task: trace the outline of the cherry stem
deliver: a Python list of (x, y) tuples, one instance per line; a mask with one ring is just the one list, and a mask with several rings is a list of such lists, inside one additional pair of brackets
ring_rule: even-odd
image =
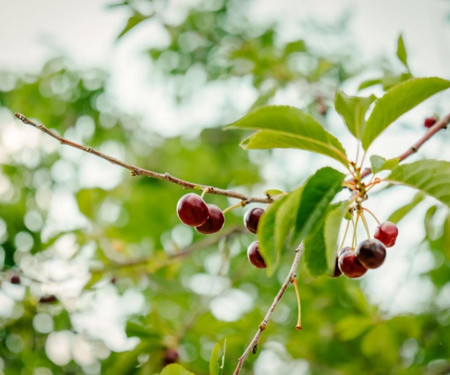
[[(354, 226), (354, 228), (352, 240), (352, 250), (354, 250), (356, 246), (357, 240), (357, 233), (356, 235), (357, 229), (357, 225), (359, 220), (359, 216), (360, 216), (358, 211), (357, 210), (357, 214), (355, 222), (353, 224)], [(353, 218), (352, 217), (352, 221), (353, 223)]]
[(343, 238), (339, 247), (338, 250), (339, 251), (343, 248), (347, 235), (351, 220), (347, 220), (347, 222), (343, 237)]
[(360, 213), (360, 214), (363, 224), (364, 227), (368, 238), (370, 238), (370, 233), (366, 219), (364, 213), (364, 212), (361, 208)]
[(374, 218), (378, 225), (381, 225), (381, 223), (372, 211), (364, 207), (362, 207), (362, 210), (366, 211), (368, 213)]
[(241, 356), (238, 360), (238, 363), (234, 372), (233, 371), (233, 375), (238, 375), (241, 369), (249, 354), (252, 352), (255, 354), (254, 349), (258, 344), (260, 337), (262, 333), (266, 328), (269, 321), (277, 305), (282, 298), (288, 286), (292, 281), (293, 278), (297, 271), (298, 265), (301, 259), (303, 252), (304, 247), (301, 243), (295, 251), (294, 259), (289, 272), (285, 280), (281, 286), (280, 289), (275, 297), (273, 302), (266, 314), (263, 320), (260, 324), (258, 330)]
[(245, 207), (247, 203), (245, 203), (247, 202), (243, 200), (238, 203), (230, 206), (223, 210), (223, 214), (225, 214), (230, 211), (236, 208), (243, 207)]
[(297, 319), (296, 329), (300, 330), (302, 329), (301, 318), (301, 302), (299, 290), (297, 280), (298, 279), (294, 276), (291, 281), (294, 286), (296, 296), (297, 300), (298, 314), (298, 321)]
[(360, 168), (362, 168), (367, 152), (367, 150), (365, 150), (362, 157), (360, 164)]
[(204, 197), (208, 192), (209, 194), (210, 189), (209, 187), (205, 187), (205, 189), (204, 187), (201, 195), (201, 198), (204, 199)]
[(131, 176), (138, 176), (140, 175), (170, 182), (179, 185), (184, 188), (187, 189), (203, 190), (208, 189), (207, 193), (225, 196), (232, 198), (243, 200), (249, 203), (255, 202), (268, 204), (273, 202), (272, 197), (253, 197), (247, 196), (239, 192), (210, 186), (203, 185), (180, 179), (171, 175), (168, 173), (161, 173), (141, 168), (125, 162), (103, 153), (91, 147), (87, 147), (62, 137), (42, 124), (38, 124), (32, 121), (22, 114), (18, 113), (15, 113), (15, 117), (27, 125), (30, 125), (48, 135), (59, 141), (62, 145), (66, 145), (94, 155), (110, 162), (111, 163), (131, 171)]

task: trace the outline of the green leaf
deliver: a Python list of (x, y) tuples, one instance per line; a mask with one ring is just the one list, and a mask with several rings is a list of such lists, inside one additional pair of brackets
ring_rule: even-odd
[(337, 92), (335, 99), (335, 106), (336, 110), (344, 120), (349, 130), (357, 139), (361, 139), (362, 133), (365, 123), (365, 115), (372, 102), (377, 98), (373, 95), (366, 97), (349, 96), (342, 92)]
[(342, 188), (342, 185), (345, 175), (329, 167), (326, 167), (319, 170), (305, 183), (296, 220), (296, 242), (299, 242), (315, 229), (315, 225), (321, 221), (325, 215), (328, 206), (334, 197)]
[(450, 81), (435, 77), (429, 78), (414, 78), (398, 84), (389, 90), (380, 98), (375, 103), (374, 108), (365, 125), (362, 137), (362, 145), (366, 151), (373, 141), (392, 123), (399, 117), (413, 108), (426, 99), (435, 94), (450, 87)]
[(219, 367), (219, 375), (222, 375), (224, 371), (225, 363), (226, 354), (227, 348), (227, 341), (225, 338), (223, 346), (223, 352), (221, 360), (221, 363)]
[(303, 257), (308, 270), (312, 276), (318, 276), (324, 274), (328, 269), (326, 253), (326, 248), (324, 234), (324, 218), (317, 223), (313, 232), (307, 235), (304, 241), (304, 252)]
[(294, 148), (310, 151), (329, 156), (347, 166), (348, 164), (345, 151), (338, 139), (324, 129), (323, 126), (312, 117), (306, 113), (296, 108), (287, 106), (266, 106), (252, 112), (236, 122), (227, 126), (234, 127), (259, 130), (241, 143), (242, 147), (248, 149)]
[(358, 91), (362, 90), (366, 88), (374, 86), (382, 83), (382, 79), (380, 78), (376, 78), (378, 79), (369, 79), (362, 82), (360, 84), (358, 87)]
[(267, 189), (269, 190), (265, 190), (264, 193), (266, 196), (273, 197), (284, 193), (283, 191), (276, 189)]
[(292, 53), (305, 52), (307, 49), (307, 47), (304, 41), (302, 40), (299, 40), (288, 43), (284, 48), (284, 55), (286, 56)]
[(279, 256), (276, 250), (275, 237), (275, 227), (277, 211), (286, 200), (287, 196), (274, 202), (266, 212), (261, 217), (258, 226), (257, 236), (259, 243), (259, 250), (267, 266), (267, 271), (268, 275), (271, 275), (275, 269), (278, 263)]
[(391, 75), (387, 74), (383, 76), (382, 81), (382, 87), (384, 91), (386, 91), (397, 85), (402, 82), (406, 81), (412, 78), (413, 78), (412, 74), (408, 72), (406, 73), (402, 73), (399, 75)]
[(128, 321), (126, 327), (126, 332), (127, 336), (131, 337), (135, 336), (141, 338), (158, 338), (161, 336), (160, 335), (157, 330), (154, 329), (149, 327), (150, 326), (145, 325), (141, 322), (131, 320), (133, 321)]
[(399, 208), (390, 215), (387, 221), (394, 222), (392, 223), (397, 223), (401, 220), (416, 207), (419, 203), (423, 201), (424, 195), (421, 193), (417, 193), (411, 202)]
[(276, 219), (275, 226), (276, 224), (275, 241), (275, 248), (278, 255), (279, 256), (285, 245), (290, 234), (293, 230), (295, 226), (297, 212), (299, 208), (303, 187), (303, 185), (289, 194), (285, 202), (279, 209), (276, 215)]
[(218, 361), (219, 357), (220, 345), (217, 343), (216, 343), (212, 352), (209, 363), (209, 375), (219, 375), (219, 365)]
[(394, 158), (386, 160), (386, 159), (380, 156), (376, 155), (372, 155), (370, 158), (372, 173), (375, 174), (383, 170), (391, 170), (397, 166), (399, 162), (399, 158)]
[(398, 38), (397, 47), (397, 57), (408, 70), (409, 72), (409, 67), (407, 61), (407, 54), (402, 34), (400, 34)]
[(450, 213), (449, 213), (446, 218), (444, 223), (442, 237), (442, 249), (444, 249), (444, 253), (448, 260), (450, 260)]
[(328, 270), (332, 272), (334, 270), (335, 262), (336, 252), (338, 245), (337, 241), (338, 241), (340, 227), (343, 219), (348, 211), (349, 202), (345, 201), (337, 204), (327, 213), (325, 220), (324, 230), (324, 234), (326, 250), (326, 255)]
[(296, 213), (298, 209), (301, 195), (302, 186), (294, 191), (274, 202), (271, 206), (261, 217), (258, 227), (258, 236), (260, 251), (263, 258), (267, 266), (267, 272), (270, 277), (278, 265), (281, 252), (286, 241), (295, 224)]
[(421, 160), (416, 162), (397, 166), (385, 180), (411, 186), (439, 200), (450, 208), (450, 162), (437, 160)]
[(185, 369), (185, 368), (178, 364), (171, 364), (167, 366), (161, 371), (160, 375), (195, 375), (195, 374)]
[(121, 31), (117, 37), (118, 41), (120, 39), (126, 34), (139, 24), (145, 20), (149, 18), (137, 12), (135, 14), (128, 19), (127, 23), (123, 29)]
[(436, 227), (434, 223), (434, 218), (436, 214), (438, 211), (438, 206), (434, 205), (427, 209), (424, 219), (424, 225), (426, 234), (428, 239), (434, 239), (436, 236)]

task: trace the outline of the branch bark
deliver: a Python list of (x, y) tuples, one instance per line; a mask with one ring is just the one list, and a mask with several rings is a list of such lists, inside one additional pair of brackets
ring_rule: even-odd
[(238, 363), (233, 375), (238, 375), (249, 354), (254, 350), (258, 343), (263, 331), (265, 330), (270, 319), (276, 307), (282, 298), (288, 286), (292, 281), (296, 274), (298, 266), (302, 256), (304, 247), (302, 243), (295, 251), (295, 254), (293, 262), (290, 270), (285, 280), (281, 286), (279, 291), (275, 297), (273, 302), (266, 314), (257, 331), (253, 338), (241, 356), (238, 360)]
[(268, 204), (274, 202), (271, 196), (262, 197), (251, 197), (236, 191), (218, 188), (216, 187), (203, 185), (177, 178), (167, 173), (160, 173), (135, 166), (100, 152), (91, 147), (87, 147), (62, 137), (42, 124), (38, 124), (32, 121), (22, 114), (16, 112), (14, 116), (25, 124), (32, 126), (57, 140), (62, 144), (90, 153), (121, 167), (130, 170), (132, 176), (137, 176), (141, 175), (156, 179), (163, 180), (179, 185), (185, 189), (207, 190), (207, 193), (225, 196), (231, 198), (239, 199), (244, 202), (243, 206), (247, 204), (255, 202)]
[[(397, 157), (400, 163), (401, 162), (413, 154), (417, 152), (423, 145), (426, 142), (440, 130), (442, 129), (446, 129), (450, 121), (450, 112), (440, 120), (429, 129), (418, 141)], [(361, 178), (364, 178), (371, 174), (372, 172), (371, 168), (365, 168), (361, 173)]]

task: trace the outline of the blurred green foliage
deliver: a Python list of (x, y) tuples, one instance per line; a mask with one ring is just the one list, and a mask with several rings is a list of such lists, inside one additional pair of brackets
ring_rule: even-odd
[[(0, 72), (0, 129), (5, 147), (7, 131), (22, 139), (18, 148), (4, 148), (0, 154), (0, 264), (2, 268), (0, 291), (0, 375), (92, 374), (157, 374), (163, 367), (167, 348), (177, 349), (182, 365), (196, 374), (208, 374), (209, 359), (216, 343), (227, 341), (224, 374), (232, 373), (237, 359), (248, 344), (287, 273), (293, 254), (281, 253), (280, 267), (272, 278), (248, 265), (244, 249), (255, 237), (238, 230), (214, 242), (179, 224), (175, 212), (176, 202), (184, 193), (179, 186), (143, 177), (132, 177), (123, 170), (107, 181), (88, 182), (83, 171), (97, 158), (60, 147), (55, 141), (13, 121), (12, 112), (21, 111), (69, 138), (116, 155), (129, 163), (207, 185), (248, 190), (263, 182), (261, 164), (250, 160), (246, 152), (237, 147), (242, 134), (217, 128), (205, 129), (196, 140), (183, 137), (163, 138), (141, 125), (139, 119), (120, 112), (105, 92), (107, 73), (97, 69), (80, 71), (63, 59), (53, 59), (34, 75)], [(295, 331), (296, 307), (294, 292), (288, 290), (261, 339), (257, 356), (250, 356), (242, 373), (256, 374), (259, 358), (275, 358), (282, 363), (280, 374), (446, 374), (450, 369), (450, 317), (448, 306), (450, 259), (450, 221), (447, 209), (431, 205), (424, 219), (425, 236), (417, 254), (431, 255), (433, 267), (415, 276), (432, 284), (432, 292), (421, 312), (392, 316), (369, 302), (356, 280), (311, 277), (302, 266), (299, 271), (304, 325), (302, 332)], [(200, 66), (210, 82), (249, 75), (260, 96), (253, 106), (266, 105), (283, 86), (310, 87), (312, 93), (305, 106), (313, 115), (325, 116), (337, 86), (360, 71), (347, 54), (326, 56), (309, 47), (306, 38), (280, 44), (275, 25), (253, 27), (251, 19), (236, 12), (239, 2), (228, 1), (206, 2), (188, 12), (183, 22), (173, 25), (162, 22), (156, 5), (144, 9), (155, 2), (124, 1), (113, 6), (125, 9), (131, 14), (119, 38), (146, 20), (159, 19), (171, 37), (167, 48), (149, 47), (148, 56), (169, 79), (182, 79), (193, 66)], [(136, 340), (131, 346), (112, 345), (114, 333), (103, 326), (98, 314), (89, 327), (80, 323), (83, 313), (93, 312), (96, 308), (105, 309), (103, 318)], [(66, 227), (51, 213), (67, 210), (55, 197), (62, 192), (75, 202), (77, 221)], [(227, 214), (226, 230), (241, 227), (243, 210)], [(172, 256), (199, 243), (205, 246), (185, 257)], [(222, 197), (208, 196), (208, 200), (224, 208), (232, 203)], [(54, 353), (51, 348), (68, 348), (68, 354)], [(11, 283), (12, 275), (20, 275), (20, 285)], [(104, 294), (118, 303), (106, 304)], [(31, 144), (22, 140), (33, 136)], [(47, 302), (53, 294), (57, 301)], [(396, 214), (400, 221), (406, 214)]]

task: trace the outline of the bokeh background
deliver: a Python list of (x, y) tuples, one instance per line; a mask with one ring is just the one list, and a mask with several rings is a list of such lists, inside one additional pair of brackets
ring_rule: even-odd
[[(266, 104), (291, 104), (311, 113), (341, 140), (345, 147), (356, 152), (354, 139), (349, 136), (332, 105), (337, 88), (351, 94), (377, 94), (412, 75), (450, 77), (450, 2), (441, 0), (349, 1), (229, 1), (225, 0), (197, 1), (28, 0), (0, 1), (0, 368), (0, 374), (159, 374), (172, 348), (179, 354), (178, 361), (196, 374), (208, 374), (208, 361), (215, 344), (227, 342), (225, 373), (231, 373), (240, 354), (249, 342), (288, 271), (293, 254), (286, 252), (278, 272), (270, 278), (247, 262), (245, 251), (254, 236), (242, 231), (243, 208), (228, 213), (224, 234), (206, 238), (180, 223), (175, 212), (177, 200), (185, 193), (179, 186), (135, 176), (94, 156), (61, 146), (57, 141), (13, 120), (13, 112), (21, 112), (72, 139), (139, 166), (204, 184), (260, 195), (269, 187), (289, 191), (303, 182), (315, 169), (328, 164), (322, 157), (299, 151), (245, 151), (237, 147), (244, 134), (220, 129), (256, 107)], [(448, 209), (403, 187), (375, 190), (367, 204), (383, 220), (397, 220), (401, 235), (384, 265), (359, 280), (311, 278), (301, 266), (299, 275), (303, 307), (303, 331), (295, 331), (296, 303), (292, 290), (285, 295), (260, 343), (258, 355), (248, 358), (243, 374), (447, 374), (450, 370), (450, 223)], [(388, 158), (398, 155), (424, 134), (423, 119), (428, 116), (442, 116), (449, 112), (449, 92), (437, 95), (398, 120), (371, 148), (372, 152)], [(410, 159), (429, 157), (450, 160), (449, 137), (443, 130)], [(396, 57), (397, 39), (401, 32), (406, 43), (409, 70)], [(224, 208), (237, 202), (210, 195), (207, 200)], [(187, 249), (189, 256), (172, 256)]]

